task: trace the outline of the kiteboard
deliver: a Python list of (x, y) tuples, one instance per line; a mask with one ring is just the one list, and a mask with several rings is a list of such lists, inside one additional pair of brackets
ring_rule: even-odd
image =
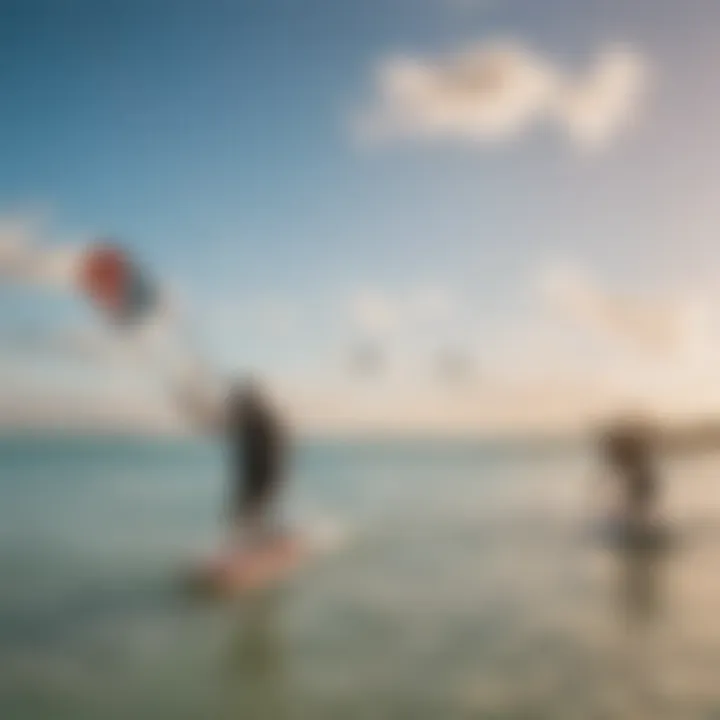
[(191, 569), (188, 578), (190, 589), (200, 594), (215, 596), (235, 596), (277, 585), (289, 577), (302, 563), (307, 558), (309, 551), (307, 540), (300, 534), (289, 533), (270, 538), (259, 544), (223, 552), (201, 561)]

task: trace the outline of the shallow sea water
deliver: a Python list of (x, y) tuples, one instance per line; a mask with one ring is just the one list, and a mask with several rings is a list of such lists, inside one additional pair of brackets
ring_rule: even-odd
[(591, 483), (593, 468), (581, 447), (549, 448), (459, 442), (310, 444), (300, 447), (286, 502), (288, 515), (301, 526), (328, 537), (326, 551), (317, 554), (283, 587), (235, 602), (201, 602), (182, 592), (178, 578), (192, 560), (213, 549), (221, 539), (224, 468), (220, 449), (204, 443), (24, 438), (0, 443), (0, 717), (4, 720), (146, 718), (452, 719), (457, 718), (720, 718), (720, 459), (709, 456), (667, 466), (667, 509), (679, 540), (671, 550), (652, 554), (622, 552), (603, 545), (588, 531), (598, 497)]

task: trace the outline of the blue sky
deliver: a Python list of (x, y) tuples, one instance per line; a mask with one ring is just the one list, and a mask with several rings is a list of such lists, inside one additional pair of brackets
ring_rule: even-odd
[[(541, 327), (534, 283), (547, 267), (564, 261), (588, 268), (608, 292), (662, 293), (713, 288), (719, 252), (714, 232), (720, 212), (712, 194), (720, 175), (715, 138), (720, 112), (713, 83), (720, 5), (696, 0), (334, 0), (58, 2), (0, 2), (0, 214), (46, 217), (45, 236), (54, 243), (108, 233), (120, 238), (157, 272), (181, 288), (201, 344), (224, 367), (260, 366), (282, 375), (319, 371), (366, 331), (353, 324), (353, 296), (380, 292), (388, 305), (429, 291), (450, 296), (453, 308), (440, 323), (397, 340), (411, 356), (433, 332), (472, 347), (484, 368), (502, 368), (512, 349), (502, 338)], [(538, 123), (504, 140), (473, 142), (461, 137), (391, 141), (368, 147), (358, 139), (353, 122), (375, 96), (374, 77), (378, 64), (399, 53), (431, 62), (467, 47), (509, 38), (568, 73), (582, 73), (605, 48), (621, 42), (646, 62), (651, 80), (631, 126), (620, 128), (600, 152), (585, 153), (563, 133)], [(27, 296), (5, 303), (0, 318), (8, 327), (30, 317), (61, 324), (72, 311), (60, 300)], [(283, 320), (276, 332), (262, 326), (268, 314)], [(577, 347), (568, 335), (558, 345)], [(558, 338), (550, 328), (545, 345)]]

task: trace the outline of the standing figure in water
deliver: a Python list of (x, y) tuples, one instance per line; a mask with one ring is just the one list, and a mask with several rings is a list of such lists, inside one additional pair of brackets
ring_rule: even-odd
[(214, 402), (209, 392), (193, 383), (185, 384), (176, 391), (176, 398), (187, 416), (204, 430), (225, 438), (228, 448), (230, 494), (229, 502), (234, 544), (257, 545), (269, 539), (276, 529), (274, 517), (279, 494), (284, 479), (286, 448), (286, 433), (284, 427), (266, 395), (254, 381), (245, 381), (232, 384), (224, 402)]
[(637, 528), (647, 527), (652, 523), (657, 507), (659, 484), (656, 465), (657, 444), (652, 429), (643, 424), (635, 422), (617, 424), (602, 437), (601, 450), (604, 463), (612, 472), (622, 499), (622, 513), (629, 526)]
[(244, 541), (255, 543), (266, 539), (273, 529), (276, 500), (283, 480), (286, 448), (284, 428), (269, 401), (254, 382), (246, 382), (232, 388), (227, 401), (226, 424), (226, 433), (230, 449), (231, 476), (231, 513), (236, 534)]

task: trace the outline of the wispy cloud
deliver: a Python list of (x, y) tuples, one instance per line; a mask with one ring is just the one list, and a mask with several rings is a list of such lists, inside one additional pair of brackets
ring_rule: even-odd
[(420, 383), (432, 384), (436, 382), (460, 384), (475, 378), (476, 358), (472, 346), (476, 329), (460, 313), (460, 298), (443, 284), (411, 286), (393, 291), (367, 288), (358, 292), (350, 298), (349, 308), (350, 324), (355, 340), (350, 352), (348, 367), (357, 375), (376, 379), (381, 375), (407, 378), (413, 375)]
[(390, 292), (377, 288), (365, 288), (355, 293), (350, 300), (350, 316), (355, 329), (366, 336), (375, 337), (386, 337), (392, 334), (443, 321), (453, 313), (456, 301), (448, 289), (440, 285), (430, 285), (412, 288), (398, 292)]
[(631, 122), (638, 110), (642, 94), (647, 85), (647, 63), (639, 53), (629, 48), (610, 46), (600, 49), (593, 64), (583, 72), (568, 71), (517, 42), (498, 42), (471, 46), (441, 57), (425, 58), (410, 55), (390, 57), (380, 62), (376, 75), (375, 97), (368, 111), (359, 117), (357, 128), (364, 137), (374, 140), (389, 140), (403, 137), (426, 141), (456, 138), (479, 145), (514, 138), (543, 123), (553, 125), (566, 133), (581, 148), (603, 147)]
[(604, 414), (615, 400), (607, 388), (555, 376), (544, 378), (540, 381), (518, 378), (490, 383), (470, 381), (462, 386), (462, 392), (449, 392), (446, 387), (431, 383), (420, 384), (412, 380), (379, 382), (374, 384), (321, 380), (282, 387), (287, 410), (297, 427), (308, 433), (369, 434), (477, 434), (500, 432), (523, 432), (581, 430), (584, 423)]
[(175, 411), (160, 398), (148, 395), (147, 391), (128, 392), (112, 389), (106, 393), (91, 392), (75, 393), (61, 392), (40, 394), (27, 392), (19, 393), (3, 392), (0, 396), (0, 431), (7, 429), (18, 430), (107, 433), (128, 433), (139, 435), (162, 433), (178, 434), (186, 429)]
[(626, 296), (603, 289), (584, 271), (571, 265), (559, 265), (544, 269), (539, 278), (540, 290), (562, 316), (572, 320), (585, 331), (602, 337), (612, 343), (643, 353), (651, 358), (690, 358), (705, 350), (709, 342), (709, 327), (707, 309), (702, 300), (689, 298), (650, 298), (639, 296)]
[(74, 289), (77, 270), (81, 255), (81, 250), (74, 247), (48, 247), (42, 245), (43, 227), (36, 218), (0, 217), (0, 279), (69, 291)]
[(401, 309), (394, 300), (381, 291), (373, 289), (364, 289), (355, 294), (351, 301), (351, 318), (356, 328), (362, 333), (373, 337), (383, 336), (397, 328), (401, 318)]
[(603, 51), (586, 77), (575, 83), (569, 82), (556, 99), (558, 120), (565, 125), (572, 136), (578, 143), (587, 147), (601, 147), (614, 137), (616, 133), (632, 122), (647, 84), (648, 72), (646, 62), (636, 53), (629, 50), (616, 48)]

